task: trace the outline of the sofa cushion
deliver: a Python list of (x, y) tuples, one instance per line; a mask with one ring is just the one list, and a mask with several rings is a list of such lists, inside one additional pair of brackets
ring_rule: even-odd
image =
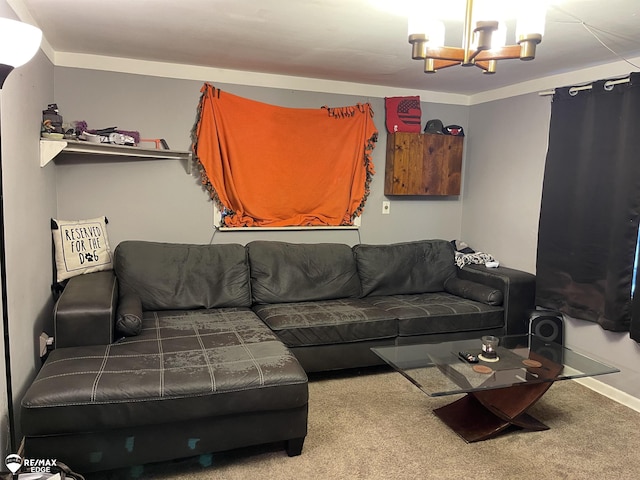
[(385, 297), (370, 297), (366, 299), (371, 304), (398, 318), (398, 330), (399, 336), (446, 333), (480, 330), (492, 328), (500, 328), (504, 326), (504, 312), (502, 307), (489, 305), (466, 299), (445, 292), (408, 295), (397, 295)]
[(247, 244), (251, 272), (252, 294), (255, 303), (281, 303), (310, 301), (358, 297), (360, 293), (360, 283), (351, 247), (341, 244), (298, 244), (268, 241), (255, 241)]
[(445, 281), (456, 274), (454, 259), (454, 249), (450, 242), (443, 240), (426, 240), (386, 245), (367, 245), (361, 244), (353, 247), (359, 276), (361, 280), (363, 296), (392, 295), (443, 291)]
[(306, 374), (294, 356), (248, 308), (229, 308), (212, 310), (144, 312), (142, 333), (111, 345), (61, 348), (52, 352), (22, 401), (22, 425), (25, 435), (38, 435), (107, 430), (135, 426), (179, 422), (249, 412), (262, 412), (306, 406), (308, 398)]
[(123, 241), (115, 249), (115, 271), (118, 278), (121, 294), (134, 292), (141, 298), (143, 310), (170, 310), (227, 307), (250, 307), (251, 301), (248, 264), (244, 247), (237, 244), (203, 245), (175, 244), (138, 241)]
[(288, 347), (336, 344), (397, 337), (397, 326), (395, 316), (386, 312), (361, 299), (338, 299), (325, 301), (262, 305), (257, 305), (252, 308), (258, 315), (278, 336)]

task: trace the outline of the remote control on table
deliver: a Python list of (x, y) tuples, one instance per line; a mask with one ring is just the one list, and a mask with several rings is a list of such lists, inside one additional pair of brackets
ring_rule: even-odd
[(467, 352), (459, 352), (458, 354), (460, 358), (469, 363), (478, 363), (478, 357)]

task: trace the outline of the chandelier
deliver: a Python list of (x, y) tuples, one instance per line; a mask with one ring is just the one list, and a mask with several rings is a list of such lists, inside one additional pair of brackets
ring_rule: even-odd
[[(504, 2), (493, 0), (466, 0), (462, 47), (454, 47), (444, 46), (445, 27), (442, 21), (434, 17), (435, 13), (431, 7), (423, 7), (422, 11), (416, 12), (410, 17), (408, 41), (412, 46), (412, 59), (417, 60), (424, 60), (424, 73), (434, 73), (440, 69), (456, 65), (480, 67), (487, 74), (495, 74), (498, 60), (514, 59), (531, 60), (535, 59), (536, 47), (542, 40), (547, 1), (541, 0), (522, 2), (515, 0)], [(519, 5), (515, 36), (517, 45), (505, 45), (507, 30), (502, 15), (507, 13), (507, 6)], [(423, 0), (420, 5), (428, 3)]]

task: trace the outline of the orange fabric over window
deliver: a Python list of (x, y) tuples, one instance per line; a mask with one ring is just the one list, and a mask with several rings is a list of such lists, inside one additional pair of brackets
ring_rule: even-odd
[(193, 133), (193, 151), (201, 166), (202, 180), (222, 210), (224, 226), (233, 227), (254, 226), (329, 226), (352, 225), (354, 218), (361, 214), (369, 191), (369, 184), (374, 171), (371, 155), (378, 133), (373, 122), (373, 111), (368, 103), (339, 108), (299, 109), (275, 106), (243, 98), (220, 90), (207, 83), (202, 87), (197, 120)]

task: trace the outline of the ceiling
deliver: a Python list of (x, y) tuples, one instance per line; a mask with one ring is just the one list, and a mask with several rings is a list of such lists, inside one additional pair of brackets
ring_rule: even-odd
[[(422, 62), (411, 60), (406, 16), (392, 14), (372, 5), (372, 0), (112, 0), (106, 2), (67, 0), (10, 0), (9, 4), (21, 3), (42, 30), (53, 52), (86, 54), (266, 73), (470, 95), (548, 76), (620, 60), (624, 57), (639, 65), (640, 49), (640, 0), (562, 0), (548, 10), (545, 34), (534, 61), (510, 60), (499, 62), (496, 75), (483, 75), (480, 69), (455, 66), (430, 75), (424, 74)], [(462, 21), (447, 22), (447, 45), (461, 46)], [(391, 5), (401, 5), (404, 0), (388, 0)], [(629, 64), (629, 71), (640, 70)]]

